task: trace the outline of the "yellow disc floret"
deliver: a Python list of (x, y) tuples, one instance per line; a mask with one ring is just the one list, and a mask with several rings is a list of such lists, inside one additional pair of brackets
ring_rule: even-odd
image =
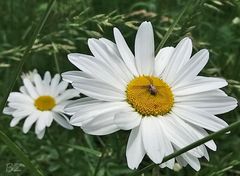
[(162, 80), (156, 77), (150, 76), (139, 76), (141, 77), (137, 77), (130, 82), (127, 87), (126, 94), (128, 103), (131, 104), (134, 109), (143, 116), (154, 116), (163, 115), (167, 113), (171, 110), (172, 107), (174, 102), (174, 98), (170, 87)]
[(50, 96), (41, 96), (36, 99), (34, 104), (37, 109), (41, 111), (47, 111), (52, 110), (53, 107), (55, 107), (56, 103), (54, 98)]

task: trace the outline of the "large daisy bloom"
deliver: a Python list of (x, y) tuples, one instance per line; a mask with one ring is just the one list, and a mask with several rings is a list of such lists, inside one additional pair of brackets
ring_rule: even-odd
[(42, 139), (45, 133), (46, 127), (50, 127), (54, 119), (58, 124), (67, 129), (73, 129), (73, 127), (69, 124), (69, 120), (64, 113), (64, 107), (70, 103), (70, 99), (79, 95), (79, 93), (74, 89), (70, 89), (66, 90), (68, 86), (68, 83), (64, 81), (60, 81), (60, 75), (56, 74), (52, 79), (49, 71), (46, 72), (43, 79), (39, 75), (36, 70), (35, 71), (22, 75), (22, 78), (24, 85), (20, 87), (20, 92), (11, 92), (8, 98), (8, 107), (5, 107), (3, 113), (13, 116), (10, 125), (12, 127), (16, 126), (22, 119), (25, 119), (23, 126), (23, 132), (27, 133), (35, 122), (35, 132), (38, 138)]
[[(79, 99), (67, 106), (65, 110), (71, 115), (70, 123), (75, 126), (79, 126), (87, 133), (94, 135), (104, 135), (112, 133), (118, 130), (131, 130), (127, 145), (126, 154), (128, 166), (132, 169), (137, 168), (145, 155), (146, 154), (155, 163), (160, 164), (164, 157), (208, 135), (206, 130), (213, 131), (217, 131), (227, 126), (227, 123), (214, 115), (225, 113), (234, 109), (237, 105), (237, 101), (233, 98), (226, 95), (220, 88), (226, 86), (227, 82), (221, 78), (198, 76), (199, 73), (207, 63), (209, 56), (207, 49), (202, 49), (191, 57), (192, 51), (192, 41), (188, 38), (183, 38), (176, 47), (166, 47), (161, 49), (155, 56), (154, 37), (152, 26), (150, 22), (143, 22), (140, 26), (137, 32), (135, 42), (135, 56), (131, 51), (119, 30), (114, 27), (114, 36), (116, 44), (104, 38), (96, 39), (89, 39), (88, 44), (93, 56), (74, 53), (68, 55), (69, 61), (82, 71), (70, 71), (63, 74), (63, 79), (71, 83), (75, 89), (89, 97)], [(208, 153), (206, 147), (216, 151), (216, 145), (212, 140), (202, 145), (197, 147), (183, 154), (160, 165), (162, 167), (168, 167), (172, 169), (176, 161), (182, 166), (189, 165), (196, 170), (200, 170), (200, 164), (198, 158), (203, 157), (209, 159)]]

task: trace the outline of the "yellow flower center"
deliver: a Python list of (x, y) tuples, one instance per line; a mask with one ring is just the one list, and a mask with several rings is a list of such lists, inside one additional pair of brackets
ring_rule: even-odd
[(52, 110), (52, 109), (56, 104), (55, 99), (53, 97), (49, 96), (41, 96), (36, 99), (34, 104), (37, 109), (41, 111), (45, 111)]
[(128, 84), (126, 92), (127, 100), (130, 105), (139, 113), (143, 116), (150, 116), (150, 115), (154, 116), (163, 115), (167, 113), (171, 110), (172, 107), (174, 102), (174, 98), (170, 87), (162, 80), (156, 77), (150, 76), (139, 76), (134, 79)]

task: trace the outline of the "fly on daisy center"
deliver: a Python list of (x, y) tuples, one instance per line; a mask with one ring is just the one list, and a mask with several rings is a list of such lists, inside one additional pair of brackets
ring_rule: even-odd
[(35, 100), (34, 104), (37, 109), (41, 111), (48, 111), (55, 107), (56, 103), (54, 98), (50, 96), (41, 96), (39, 97)]
[(138, 112), (144, 117), (145, 116), (154, 116), (163, 115), (169, 112), (173, 106), (174, 100), (173, 94), (171, 88), (162, 80), (156, 77), (152, 76), (141, 76), (134, 78), (127, 86), (126, 94), (127, 98), (127, 102)]

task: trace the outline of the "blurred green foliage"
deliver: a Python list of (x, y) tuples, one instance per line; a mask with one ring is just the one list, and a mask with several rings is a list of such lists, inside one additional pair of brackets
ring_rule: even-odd
[[(41, 74), (47, 70), (55, 74), (58, 70), (55, 64), (58, 60), (60, 72), (75, 69), (68, 61), (66, 55), (71, 52), (78, 52), (90, 54), (87, 44), (88, 38), (96, 38), (103, 37), (113, 40), (112, 27), (119, 27), (132, 49), (137, 26), (144, 20), (151, 21), (154, 27), (156, 47), (187, 1), (175, 0), (171, 1), (165, 0), (131, 0), (127, 1), (117, 0), (58, 0), (44, 28), (34, 46), (31, 57), (25, 64), (23, 71), (27, 71), (37, 68)], [(131, 172), (126, 165), (125, 150), (128, 136), (128, 132), (119, 132), (108, 136), (98, 137), (86, 135), (78, 128), (68, 131), (54, 124), (42, 141), (37, 139), (32, 131), (25, 136), (21, 131), (21, 126), (14, 128), (9, 128), (10, 117), (2, 115), (0, 125), (5, 131), (30, 157), (35, 164), (48, 176), (84, 176), (93, 175), (98, 170), (96, 175), (103, 176), (127, 175)], [(240, 92), (240, 0), (196, 0), (182, 18), (165, 45), (174, 47), (178, 41), (185, 36), (192, 37), (194, 45), (194, 52), (202, 48), (210, 49), (210, 61), (202, 73), (203, 75), (224, 77), (230, 84), (225, 90), (232, 96), (238, 99)], [(47, 7), (48, 1), (44, 0), (0, 0), (0, 98), (3, 96), (17, 64), (21, 57), (34, 28)], [(201, 159), (202, 169), (197, 174), (189, 166), (177, 172), (166, 169), (158, 169), (145, 174), (146, 176), (155, 175), (168, 176), (172, 175), (183, 176), (240, 176), (240, 130), (238, 129), (229, 134), (223, 136), (217, 140), (218, 152), (210, 152), (210, 162)], [(5, 172), (8, 163), (20, 163), (2, 142), (0, 148), (0, 175), (20, 175), (25, 176), (29, 175), (28, 171), (21, 166), (21, 172), (13, 173)], [(230, 123), (240, 119), (239, 109), (220, 117)], [(146, 157), (140, 167), (147, 166), (151, 161)], [(19, 79), (15, 87), (16, 91), (21, 83)]]

